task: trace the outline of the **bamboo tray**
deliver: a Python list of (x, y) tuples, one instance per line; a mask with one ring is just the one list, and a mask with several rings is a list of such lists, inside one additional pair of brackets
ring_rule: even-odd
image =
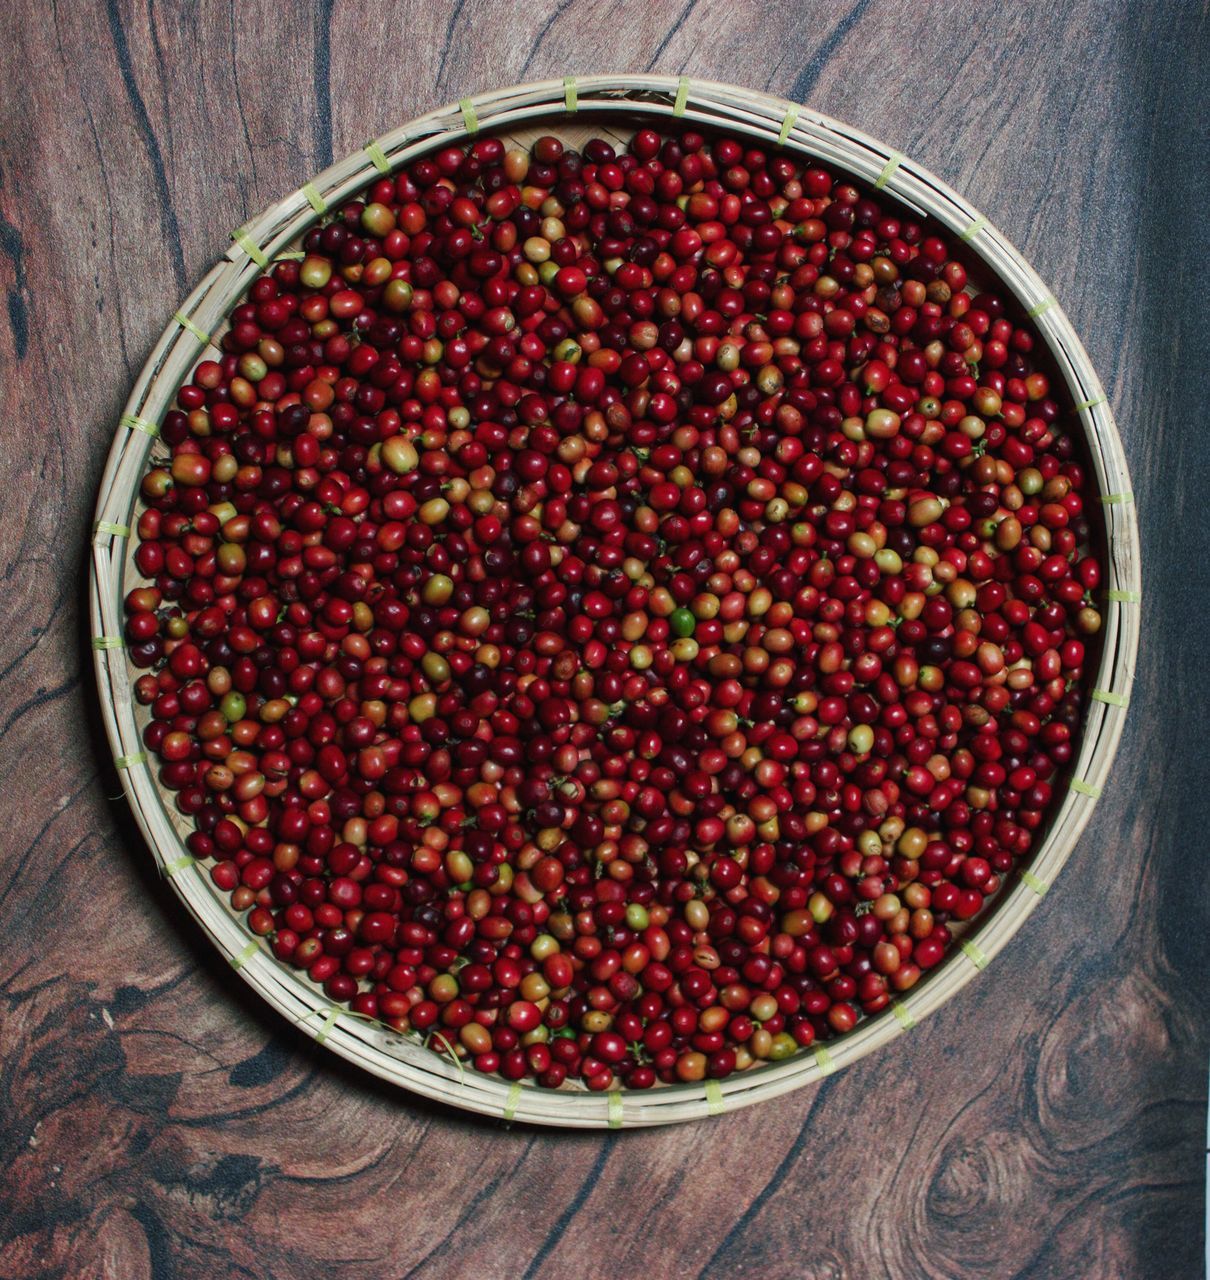
[[(977, 210), (928, 171), (864, 134), (805, 107), (732, 86), (680, 77), (635, 75), (568, 77), (471, 97), (413, 120), (333, 166), (232, 234), (232, 246), (175, 313), (135, 384), (103, 472), (91, 546), (90, 623), (103, 718), (125, 793), (163, 876), (233, 967), (279, 1013), (342, 1057), (419, 1094), (487, 1116), (564, 1127), (623, 1128), (692, 1120), (729, 1111), (817, 1082), (910, 1029), (958, 992), (998, 954), (1036, 906), (1073, 850), (1107, 778), (1122, 731), (1138, 646), (1140, 587), (1139, 541), (1125, 457), (1102, 385), (1060, 306), (1018, 252)], [(1076, 408), (1104, 517), (1105, 576), (1101, 659), (1071, 780), (1028, 867), (1009, 879), (991, 910), (909, 994), (835, 1042), (717, 1081), (595, 1094), (571, 1083), (556, 1092), (482, 1075), (425, 1046), (414, 1032), (403, 1035), (332, 1004), (318, 987), (284, 964), (246, 930), (183, 845), (190, 828), (161, 789), (140, 737), (145, 715), (135, 709), (132, 672), (122, 641), (124, 595), (136, 573), (130, 531), (138, 517), (138, 485), (149, 458), (163, 453), (157, 426), (198, 360), (215, 352), (229, 313), (264, 269), (295, 250), (302, 236), (322, 215), (377, 178), (435, 150), (483, 132), (524, 147), (542, 133), (556, 133), (574, 147), (596, 135), (624, 143), (638, 126), (666, 130), (684, 125), (727, 133), (817, 159), (941, 224), (968, 249), (971, 260), (1012, 292), (1040, 334)]]

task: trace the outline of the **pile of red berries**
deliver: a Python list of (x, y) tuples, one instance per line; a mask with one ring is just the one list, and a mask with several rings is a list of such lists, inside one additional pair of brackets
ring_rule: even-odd
[(126, 633), (149, 750), (194, 828), (188, 847), (273, 953), (359, 1013), (440, 1041), (482, 1071), (598, 1090), (720, 1078), (845, 1033), (920, 980), (1032, 847), (1080, 726), (1086, 638), (1100, 629), (1084, 472), (1026, 324), (1003, 293), (972, 291), (952, 243), (816, 165), (690, 132), (666, 139), (642, 130), (624, 155), (597, 139), (577, 153), (546, 137), (528, 155), (489, 138), (445, 149), (371, 188), (305, 237), (305, 259), (278, 261), (234, 311), (219, 360), (202, 360), (161, 425), (171, 456), (145, 474)]

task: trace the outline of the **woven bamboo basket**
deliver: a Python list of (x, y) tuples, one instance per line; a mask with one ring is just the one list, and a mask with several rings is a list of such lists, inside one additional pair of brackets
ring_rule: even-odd
[[(999, 953), (1041, 899), (1072, 851), (1106, 782), (1124, 724), (1139, 636), (1140, 568), (1137, 526), (1123, 449), (1101, 384), (1062, 309), (1021, 255), (974, 207), (926, 170), (871, 138), (808, 108), (729, 85), (648, 75), (565, 77), (473, 97), (420, 117), (348, 156), (232, 234), (232, 246), (175, 313), (134, 385), (103, 473), (91, 547), (90, 622), (103, 718), (126, 795), (160, 869), (189, 911), (244, 980), (285, 1018), (343, 1057), (416, 1093), (487, 1116), (565, 1127), (622, 1128), (685, 1121), (721, 1114), (816, 1082), (909, 1030), (957, 993)], [(1100, 499), (1105, 573), (1101, 658), (1070, 781), (1027, 868), (1009, 879), (989, 913), (962, 937), (947, 960), (893, 1005), (838, 1041), (716, 1082), (594, 1094), (572, 1084), (554, 1092), (477, 1073), (419, 1041), (332, 1005), (319, 988), (274, 958), (265, 944), (251, 936), (183, 846), (189, 829), (159, 784), (139, 736), (143, 721), (132, 696), (133, 674), (122, 643), (124, 594), (136, 580), (130, 531), (137, 518), (139, 482), (149, 459), (163, 454), (157, 426), (200, 357), (214, 354), (229, 314), (261, 272), (291, 253), (316, 220), (380, 176), (448, 144), (485, 132), (524, 147), (542, 133), (556, 133), (574, 147), (597, 135), (623, 143), (639, 126), (667, 130), (679, 126), (722, 132), (813, 158), (937, 221), (968, 248), (971, 265), (1009, 289), (1038, 329), (1073, 402)]]

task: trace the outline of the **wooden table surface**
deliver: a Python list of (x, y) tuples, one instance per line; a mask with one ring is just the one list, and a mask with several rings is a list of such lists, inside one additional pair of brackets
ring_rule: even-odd
[[(1210, 448), (1206, 447), (1207, 69), (1204, 3), (759, 3), (755, 0), (566, 0), (284, 4), (117, 0), (12, 0), (0, 49), (0, 282), (8, 301), (0, 320), (0, 775), (5, 780), (0, 899), (0, 1277), (307, 1279), (699, 1276), (800, 1280), (937, 1277), (1190, 1277), (1201, 1272), (1207, 1044), (1205, 616)], [(1130, 461), (1144, 540), (1145, 629), (1134, 699), (1111, 785), (1062, 877), (989, 973), (910, 1034), (813, 1090), (685, 1128), (612, 1134), (510, 1129), (430, 1105), (348, 1068), (256, 1003), (158, 880), (106, 760), (83, 618), (85, 553), (96, 485), (127, 390), (172, 310), (226, 245), (228, 231), (341, 155), (417, 113), (474, 91), (571, 72), (614, 69), (679, 72), (766, 88), (849, 121), (920, 160), (970, 197), (1028, 256), (1068, 310), (1109, 390)]]

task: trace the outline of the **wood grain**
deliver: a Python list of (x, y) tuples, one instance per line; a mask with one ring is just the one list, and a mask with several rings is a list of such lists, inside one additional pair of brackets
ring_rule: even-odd
[[(6, 797), (0, 865), (0, 1278), (256, 1277), (260, 1280), (693, 1276), (817, 1280), (1195, 1275), (1201, 1269), (1208, 889), (1200, 867), (1208, 790), (1201, 600), (1210, 595), (1204, 495), (1210, 483), (1200, 338), (1207, 319), (1206, 6), (1077, 0), (1070, 6), (761, 3), (750, 0), (539, 0), (528, 5), (332, 3), (10, 0), (0, 53), (0, 282), (7, 304), (0, 323), (0, 762)], [(430, 1106), (348, 1069), (263, 1010), (212, 952), (155, 876), (105, 760), (80, 621), (85, 541), (99, 470), (129, 384), (173, 308), (225, 244), (228, 230), (372, 135), (465, 92), (568, 72), (648, 69), (742, 82), (812, 104), (915, 156), (965, 193), (1025, 252), (1065, 305), (1109, 388), (1131, 462), (1143, 531), (1146, 623), (1139, 679), (1113, 783), (1056, 887), (984, 978), (911, 1034), (813, 1091), (683, 1129), (601, 1136), (502, 1128)]]

